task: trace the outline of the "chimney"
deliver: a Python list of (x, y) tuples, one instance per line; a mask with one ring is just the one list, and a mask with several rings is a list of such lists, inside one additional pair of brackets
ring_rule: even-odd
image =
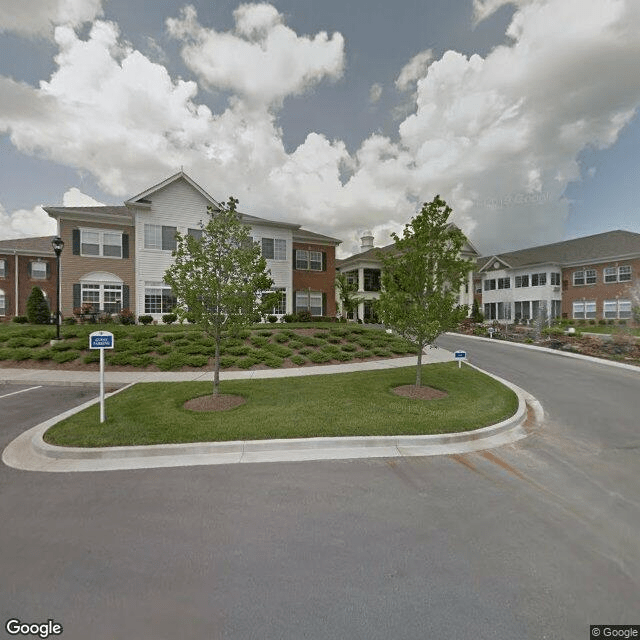
[(373, 240), (374, 242), (374, 238), (371, 231), (365, 231), (363, 236), (361, 238), (361, 245), (360, 249), (362, 253), (374, 247)]

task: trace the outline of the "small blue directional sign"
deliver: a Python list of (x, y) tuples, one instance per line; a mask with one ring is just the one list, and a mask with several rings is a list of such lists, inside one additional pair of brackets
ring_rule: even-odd
[(454, 352), (454, 357), (457, 359), (466, 359), (466, 352), (461, 350), (459, 350)]
[(112, 333), (104, 331), (98, 331), (90, 334), (89, 339), (90, 337), (89, 349), (114, 349), (114, 337)]

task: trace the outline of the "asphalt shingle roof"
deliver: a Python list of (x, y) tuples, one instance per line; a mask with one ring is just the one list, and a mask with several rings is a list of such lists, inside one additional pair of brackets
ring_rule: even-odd
[(46, 236), (42, 237), (34, 237), (3, 240), (0, 241), (0, 251), (5, 250), (12, 251), (17, 250), (21, 252), (27, 252), (32, 251), (42, 253), (50, 252), (54, 256), (54, 252), (51, 243), (52, 239), (56, 236)]

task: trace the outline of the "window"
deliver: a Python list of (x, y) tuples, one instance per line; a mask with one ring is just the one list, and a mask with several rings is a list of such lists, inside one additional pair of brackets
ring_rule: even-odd
[(547, 273), (537, 273), (531, 275), (531, 286), (542, 286), (546, 285), (547, 277)]
[(323, 295), (321, 292), (299, 291), (296, 294), (296, 313), (302, 311), (310, 311), (312, 316), (321, 316), (323, 309)]
[(553, 286), (560, 286), (561, 274), (559, 273), (552, 273), (550, 274), (551, 284)]
[(43, 261), (35, 261), (31, 263), (31, 279), (46, 279), (47, 275), (47, 263)]
[(605, 300), (603, 306), (604, 318), (611, 319), (627, 319), (631, 318), (631, 301), (629, 300), (619, 299), (621, 300)]
[(486, 291), (495, 290), (496, 288), (496, 280), (494, 279), (488, 279), (484, 281), (484, 290)]
[(585, 270), (585, 274), (586, 284), (595, 284), (597, 281), (596, 270), (588, 269), (590, 270)]
[(514, 302), (514, 315), (515, 319), (520, 320), (527, 320), (531, 318), (530, 307), (530, 301), (522, 301), (520, 302)]
[(625, 266), (620, 266), (618, 269), (618, 280), (621, 282), (627, 281), (631, 281), (631, 268), (630, 264)]
[(80, 229), (80, 255), (84, 256), (109, 257), (123, 258), (122, 243), (122, 232)]
[(6, 315), (6, 300), (4, 292), (1, 288), (0, 291), (0, 316), (2, 316)]
[(163, 226), (159, 225), (145, 224), (144, 227), (144, 245), (145, 249), (151, 249), (174, 250), (176, 247), (176, 236), (177, 228), (172, 226)]
[(573, 319), (591, 319), (596, 317), (596, 301), (577, 301), (573, 303)]
[(561, 301), (559, 300), (551, 300), (551, 317), (552, 319), (559, 318), (561, 315)]
[(286, 240), (282, 239), (262, 238), (261, 247), (262, 245), (262, 254), (266, 259), (281, 260), (286, 260)]
[(516, 288), (527, 287), (529, 286), (529, 275), (522, 275), (520, 276), (515, 276), (515, 286)]
[(381, 287), (380, 269), (363, 269), (364, 283), (364, 291), (380, 291)]
[(498, 278), (497, 281), (497, 285), (498, 289), (509, 289), (510, 287), (510, 279), (511, 278), (508, 277), (504, 278)]
[(354, 284), (357, 286), (359, 286), (358, 270), (353, 270), (345, 273), (346, 279), (348, 284)]
[(189, 228), (187, 232), (188, 235), (194, 238), (198, 241), (202, 240), (203, 233), (202, 229), (197, 229)]
[(267, 313), (275, 315), (281, 315), (286, 314), (286, 292), (284, 288), (278, 288), (266, 293), (273, 293), (274, 291), (280, 294), (278, 302), (273, 308), (269, 309)]
[(177, 304), (177, 299), (170, 287), (162, 282), (145, 282), (145, 314), (151, 314), (170, 313)]
[(497, 316), (498, 320), (511, 320), (511, 302), (497, 302)]
[(0, 259), (0, 278), (5, 278), (7, 274), (7, 265), (6, 260), (2, 259)]
[(587, 284), (595, 284), (597, 280), (596, 270), (590, 269), (586, 269), (588, 270), (573, 272), (573, 282), (574, 286), (577, 286)]
[(296, 250), (296, 270), (312, 270), (321, 271), (323, 262), (322, 257), (322, 252), (316, 251)]
[(81, 303), (91, 305), (94, 312), (101, 311), (112, 314), (117, 313), (122, 309), (122, 285), (118, 284), (114, 284), (82, 283)]

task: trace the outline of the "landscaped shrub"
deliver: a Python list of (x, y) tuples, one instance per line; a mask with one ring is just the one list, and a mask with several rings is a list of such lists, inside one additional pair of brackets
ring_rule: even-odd
[(327, 362), (331, 360), (332, 358), (331, 354), (321, 351), (313, 351), (307, 356), (311, 362), (318, 364)]
[(391, 352), (383, 348), (378, 347), (373, 349), (373, 352), (376, 356), (381, 357), (389, 357), (391, 356)]
[(287, 342), (290, 340), (290, 336), (284, 333), (278, 333), (274, 335), (274, 339), (277, 343), (281, 343), (282, 344)]
[(62, 323), (66, 325), (73, 325), (77, 323), (77, 319), (75, 317), (71, 316), (72, 317), (67, 317), (62, 320)]
[(297, 313), (296, 314), (296, 321), (301, 322), (312, 322), (313, 320), (313, 316), (312, 316), (310, 311), (304, 310), (306, 311), (301, 311)]
[(307, 359), (301, 355), (297, 354), (290, 357), (291, 362), (299, 366), (305, 364), (307, 361)]
[(323, 339), (323, 340), (326, 339), (329, 334), (329, 332), (321, 330), (320, 331), (316, 331), (313, 335), (313, 337)]
[(276, 323), (278, 319), (277, 316), (273, 315), (268, 315), (267, 317), (267, 321), (270, 323)]
[(51, 358), (54, 361), (58, 363), (62, 363), (73, 360), (77, 359), (80, 355), (79, 351), (71, 350), (66, 351), (52, 353)]
[(320, 347), (321, 352), (322, 351), (333, 355), (342, 353), (342, 352), (341, 348), (336, 345), (332, 344), (326, 344)]
[(324, 340), (310, 336), (300, 336), (299, 340), (307, 346), (314, 346), (319, 347), (326, 343)]
[(291, 323), (296, 321), (296, 319), (294, 315), (292, 314), (285, 314), (282, 318), (282, 320), (286, 323)]
[(229, 368), (235, 366), (237, 361), (237, 358), (233, 356), (229, 355), (222, 355), (220, 358), (220, 367), (223, 368)]
[(265, 345), (263, 349), (266, 350), (275, 355), (284, 358), (289, 357), (294, 352), (289, 348), (279, 344), (270, 343), (270, 344)]
[(270, 338), (273, 334), (273, 331), (269, 330), (259, 330), (255, 332), (258, 336)]
[(245, 356), (249, 354), (252, 350), (251, 346), (244, 344), (239, 344), (241, 345), (227, 347), (226, 345), (223, 350), (225, 355), (228, 354), (235, 357), (240, 356)]
[(607, 324), (606, 320), (604, 319), (600, 319), (597, 324), (603, 326)]
[(34, 360), (39, 361), (51, 359), (53, 352), (51, 348), (44, 348), (46, 349), (36, 350), (32, 352), (31, 359)]
[(257, 347), (261, 347), (265, 345), (269, 342), (269, 338), (262, 336), (256, 335), (252, 335), (250, 338), (250, 342), (255, 346)]
[(345, 352), (353, 352), (357, 351), (357, 347), (350, 343), (348, 343), (340, 346), (341, 350)]
[(99, 349), (95, 349), (97, 350), (92, 350), (87, 354), (83, 357), (83, 362), (86, 364), (96, 363), (100, 361)]
[(164, 344), (155, 348), (155, 352), (160, 355), (165, 355), (171, 352), (172, 350), (172, 346), (168, 344)]
[(304, 343), (298, 339), (294, 339), (289, 342), (289, 347), (294, 350), (299, 350), (303, 348), (304, 347)]
[(173, 313), (169, 313), (167, 314), (163, 314), (162, 316), (162, 320), (164, 324), (171, 324), (177, 321), (177, 314)]
[(326, 338), (327, 342), (334, 344), (338, 344), (342, 342), (342, 338), (338, 336), (332, 335), (328, 335)]
[(16, 336), (7, 340), (5, 346), (10, 348), (29, 347), (36, 347), (40, 346), (44, 343), (43, 339), (36, 338), (32, 338), (25, 336)]
[(48, 324), (51, 316), (49, 306), (41, 289), (37, 287), (33, 287), (27, 301), (27, 317), (30, 323), (35, 324)]
[(25, 324), (29, 322), (29, 319), (25, 316), (16, 316), (12, 318), (12, 322), (21, 324)]
[(594, 319), (589, 319), (588, 321), (589, 325), (594, 325), (596, 324), (596, 320)]
[(143, 324), (144, 325), (148, 325), (152, 323), (153, 319), (154, 318), (150, 315), (140, 315), (138, 318), (139, 323)]
[(303, 348), (299, 348), (299, 354), (309, 357), (308, 356), (315, 351), (313, 349), (309, 347), (301, 347)]
[(347, 362), (352, 360), (354, 356), (352, 353), (344, 352), (345, 351), (341, 351), (338, 353), (333, 355), (333, 359), (343, 362)]
[(255, 365), (258, 361), (254, 358), (249, 356), (250, 357), (241, 358), (241, 359), (237, 361), (237, 366), (242, 369), (248, 369)]

